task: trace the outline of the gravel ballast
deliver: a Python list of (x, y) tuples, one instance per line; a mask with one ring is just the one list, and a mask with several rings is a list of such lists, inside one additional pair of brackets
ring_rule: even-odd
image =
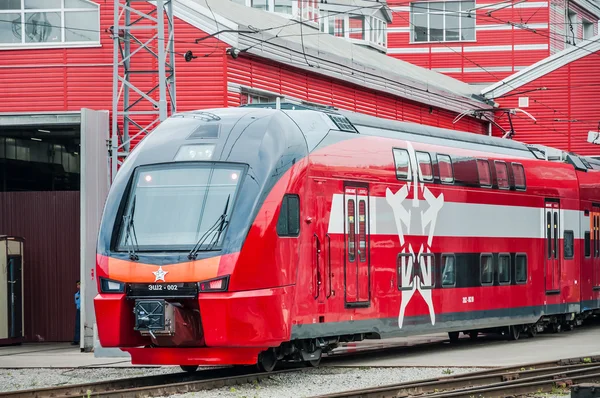
[(0, 392), (7, 391), (21, 390), (75, 384), (79, 384), (109, 380), (157, 375), (170, 373), (181, 372), (180, 367), (156, 367), (152, 368), (146, 367), (106, 368), (75, 368), (71, 369), (59, 368), (40, 368), (0, 369)]
[[(349, 368), (323, 367), (315, 369), (302, 369), (298, 372), (276, 375), (262, 381), (255, 383), (178, 395), (180, 397), (228, 397), (241, 398), (268, 397), (292, 397), (297, 398), (353, 389), (379, 386), (389, 384), (482, 370), (478, 368), (362, 368), (355, 367)], [(0, 391), (9, 391), (94, 382), (97, 381), (156, 375), (177, 372), (181, 372), (180, 367), (168, 367), (148, 368), (83, 368), (65, 369), (47, 368), (25, 369), (0, 369)]]
[(308, 397), (324, 394), (397, 383), (458, 374), (482, 370), (478, 368), (410, 368), (391, 367), (381, 368), (359, 368), (323, 367), (316, 369), (308, 369), (302, 372), (274, 375), (257, 383), (222, 388), (206, 391), (202, 391), (171, 396), (182, 398), (194, 397), (205, 398), (213, 397), (236, 398), (282, 398), (289, 397), (293, 398)]

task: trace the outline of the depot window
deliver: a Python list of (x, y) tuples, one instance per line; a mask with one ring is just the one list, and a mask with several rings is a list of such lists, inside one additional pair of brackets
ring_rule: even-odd
[(318, 0), (231, 0), (236, 3), (269, 12), (273, 12), (289, 18), (302, 18), (303, 21), (311, 21), (316, 23), (318, 16)]
[(67, 44), (79, 45), (92, 43), (99, 44), (100, 40), (100, 24), (99, 5), (91, 1), (85, 0), (1, 0), (0, 5), (0, 47), (39, 47), (40, 45), (52, 47)]
[(470, 14), (468, 11), (475, 7), (475, 0), (470, 1), (421, 2), (411, 3), (410, 9), (411, 29), (411, 42), (437, 42), (460, 41), (468, 41), (475, 40), (475, 13)]
[(300, 220), (299, 199), (298, 195), (286, 194), (282, 201), (277, 226), (277, 232), (279, 236), (295, 237), (299, 235), (300, 225)]
[(323, 10), (319, 10), (319, 27), (322, 32), (338, 37), (345, 38), (354, 43), (366, 44), (381, 48), (387, 47), (387, 23), (381, 19), (373, 16), (353, 14), (346, 12)]

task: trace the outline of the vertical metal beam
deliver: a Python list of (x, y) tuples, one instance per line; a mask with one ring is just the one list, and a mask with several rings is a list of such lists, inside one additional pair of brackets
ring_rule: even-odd
[(118, 168), (129, 154), (132, 143), (141, 139), (176, 110), (173, 9), (171, 0), (114, 0), (114, 24), (112, 28), (114, 46), (113, 57), (113, 90), (112, 131), (110, 148), (111, 170), (111, 183), (115, 179)]

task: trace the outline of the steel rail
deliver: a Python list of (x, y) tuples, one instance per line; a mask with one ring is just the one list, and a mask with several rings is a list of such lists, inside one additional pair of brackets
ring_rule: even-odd
[(0, 392), (0, 398), (37, 398), (50, 397), (54, 398), (69, 397), (127, 397), (150, 396), (168, 396), (173, 394), (212, 389), (227, 386), (254, 382), (274, 375), (304, 370), (308, 368), (299, 368), (287, 369), (266, 373), (257, 372), (253, 367), (248, 367), (199, 370), (193, 374), (181, 373), (110, 380), (88, 383), (57, 386), (34, 389)]
[(526, 364), (518, 366), (506, 367), (417, 381), (399, 383), (382, 386), (321, 395), (314, 398), (369, 398), (406, 397), (416, 395), (434, 398), (449, 397), (453, 398), (478, 396), (493, 397), (503, 397), (511, 394), (536, 392), (540, 389), (550, 392), (556, 383), (571, 384), (575, 381), (582, 382), (600, 380), (600, 357), (589, 357), (589, 364), (581, 358), (573, 358), (556, 361)]

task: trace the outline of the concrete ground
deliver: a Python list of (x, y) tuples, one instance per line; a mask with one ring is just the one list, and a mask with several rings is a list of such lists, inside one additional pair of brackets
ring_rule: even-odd
[[(449, 344), (447, 334), (440, 334), (384, 340), (368, 340), (357, 343), (352, 343), (335, 351), (333, 357), (322, 360), (322, 366), (399, 366), (438, 367), (485, 367), (518, 365), (527, 363), (583, 356), (600, 355), (600, 321), (594, 324), (586, 325), (573, 331), (556, 334), (538, 334), (534, 339), (523, 336), (517, 341), (508, 341), (496, 336), (480, 336), (476, 342), (465, 338), (456, 344)], [(81, 353), (79, 347), (66, 343), (34, 343), (14, 346), (0, 347), (0, 368), (63, 368), (96, 367), (132, 367), (129, 358), (96, 358), (93, 353)], [(385, 351), (370, 354), (365, 351), (384, 347)], [(357, 353), (350, 358), (336, 355), (343, 352)]]
[[(544, 361), (550, 361), (568, 358), (600, 355), (600, 322), (594, 324), (586, 325), (572, 331), (555, 334), (549, 333), (538, 334), (534, 339), (522, 335), (518, 341), (509, 341), (499, 336), (481, 336), (473, 342), (466, 336), (462, 337), (458, 343), (450, 343), (446, 334), (432, 335), (425, 344), (386, 348), (384, 352), (373, 354), (362, 353), (352, 358), (334, 357), (323, 360), (322, 366), (415, 366), (458, 367), (472, 366), (479, 367), (511, 366)], [(390, 339), (389, 341), (382, 340), (366, 343), (377, 349), (377, 343), (388, 345), (397, 339)], [(356, 352), (363, 351), (356, 346)]]

